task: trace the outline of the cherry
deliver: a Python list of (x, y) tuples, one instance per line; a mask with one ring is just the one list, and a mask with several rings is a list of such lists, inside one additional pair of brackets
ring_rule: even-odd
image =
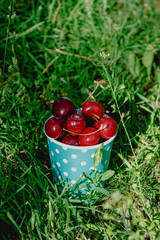
[[(45, 131), (48, 136), (66, 144), (77, 146), (90, 146), (98, 144), (103, 142), (114, 136), (117, 132), (118, 126), (114, 119), (108, 116), (103, 115), (104, 111), (103, 107), (97, 102), (92, 100), (88, 101), (83, 104), (82, 109), (76, 109), (75, 105), (70, 99), (65, 97), (61, 97), (56, 100), (53, 104), (52, 109), (53, 116), (46, 122), (45, 127)], [(67, 136), (67, 131), (69, 133)]]
[(95, 131), (97, 131), (96, 128), (92, 127), (87, 127), (87, 129), (86, 127), (80, 136), (79, 134), (79, 145), (82, 146), (90, 146), (98, 144), (100, 139), (100, 134), (97, 132)]
[(71, 115), (70, 115), (67, 120), (66, 122), (66, 126), (67, 130), (69, 130), (72, 135), (79, 134), (84, 130), (86, 125), (86, 121), (83, 115), (79, 113), (75, 113)]
[(96, 121), (97, 122), (93, 122), (92, 126), (97, 129), (100, 128), (98, 126), (98, 122)]
[(116, 134), (118, 127), (118, 126), (114, 119), (110, 117), (105, 116), (101, 118), (98, 123), (98, 128), (100, 129), (99, 132), (102, 138), (107, 140), (108, 139)]
[(78, 146), (79, 145), (78, 141), (78, 137), (69, 135), (67, 136), (65, 136), (62, 141), (62, 143), (70, 145)]
[(61, 117), (66, 118), (71, 114), (75, 112), (76, 112), (76, 108), (73, 102), (69, 99), (65, 97), (62, 97), (56, 100), (55, 101), (53, 104), (52, 111), (53, 115), (57, 117)]
[(45, 131), (48, 136), (55, 139), (59, 138), (65, 135), (65, 132), (63, 131), (64, 123), (65, 125), (64, 119), (63, 119), (59, 117), (52, 117), (46, 122), (45, 127)]
[(82, 111), (83, 115), (90, 119), (94, 120), (98, 120), (99, 119), (103, 116), (104, 110), (103, 108), (98, 102), (90, 100), (90, 101), (85, 102), (82, 107)]

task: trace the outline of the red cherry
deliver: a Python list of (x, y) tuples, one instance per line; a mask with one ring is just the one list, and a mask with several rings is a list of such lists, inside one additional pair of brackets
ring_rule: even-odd
[(52, 117), (46, 122), (45, 127), (45, 131), (48, 136), (55, 139), (59, 138), (65, 135), (65, 132), (63, 130), (64, 123), (64, 119), (63, 119), (59, 117)]
[(66, 118), (71, 114), (75, 112), (76, 112), (76, 108), (73, 102), (69, 99), (65, 97), (62, 97), (56, 100), (55, 101), (53, 104), (52, 111), (53, 115), (57, 117), (61, 117)]
[(94, 128), (98, 129), (98, 122), (95, 122), (92, 124)]
[(79, 145), (78, 142), (78, 137), (69, 135), (67, 136), (65, 136), (62, 141), (62, 143), (70, 145), (78, 146)]
[(79, 145), (82, 146), (90, 146), (98, 144), (100, 139), (100, 135), (97, 131), (96, 133), (96, 129), (93, 127), (88, 127), (87, 129), (86, 127), (82, 133), (84, 135), (79, 135)]
[(108, 139), (115, 135), (117, 131), (118, 127), (118, 126), (114, 119), (110, 117), (105, 116), (101, 118), (98, 123), (98, 128), (101, 129), (99, 132), (102, 138), (104, 139)]
[[(66, 123), (66, 128), (71, 132), (72, 136), (73, 135), (77, 134), (79, 134), (84, 130), (86, 125), (86, 121), (83, 115), (79, 113), (75, 113), (75, 114), (70, 115), (67, 120)], [(76, 133), (74, 134), (73, 134), (72, 133)]]
[(83, 104), (82, 108), (82, 112), (84, 116), (93, 120), (95, 120), (99, 119), (103, 116), (104, 110), (103, 108), (98, 102), (94, 101), (90, 100), (92, 101), (88, 101)]

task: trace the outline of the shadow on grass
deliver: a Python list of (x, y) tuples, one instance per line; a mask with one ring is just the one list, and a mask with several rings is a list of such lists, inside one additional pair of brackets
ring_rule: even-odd
[(0, 219), (0, 227), (1, 225), (0, 238), (2, 240), (19, 240), (20, 238), (19, 234), (18, 233), (15, 229), (14, 227), (13, 229), (13, 225), (9, 224), (7, 221)]

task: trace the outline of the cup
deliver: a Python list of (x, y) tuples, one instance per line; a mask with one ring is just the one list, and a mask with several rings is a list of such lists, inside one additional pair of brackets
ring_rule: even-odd
[(51, 138), (47, 135), (45, 131), (45, 126), (44, 128), (44, 132), (47, 138), (50, 158), (51, 166), (53, 173), (53, 183), (62, 182), (61, 187), (63, 188), (65, 184), (65, 181), (61, 181), (66, 179), (66, 182), (70, 181), (68, 186), (77, 185), (78, 188), (81, 189), (81, 194), (85, 194), (88, 190), (89, 183), (91, 184), (89, 180), (84, 177), (83, 173), (90, 175), (93, 179), (95, 172), (94, 157), (97, 149), (101, 149), (102, 157), (101, 161), (99, 163), (96, 167), (96, 171), (100, 174), (104, 172), (108, 169), (112, 147), (113, 142), (116, 136), (116, 134), (108, 140), (102, 143), (96, 145), (90, 146), (74, 146), (65, 144), (55, 139)]

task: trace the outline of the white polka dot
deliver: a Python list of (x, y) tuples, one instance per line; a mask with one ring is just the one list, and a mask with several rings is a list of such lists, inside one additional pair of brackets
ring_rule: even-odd
[(71, 156), (74, 160), (75, 158), (76, 160), (77, 156), (76, 154), (72, 154)]
[(80, 176), (83, 180), (85, 178), (83, 174), (80, 175)]
[(59, 154), (59, 150), (57, 149), (54, 150), (58, 153), (56, 154)]
[(83, 160), (81, 163), (82, 166), (85, 166), (86, 164), (85, 160), (84, 162)]
[(110, 145), (107, 149), (108, 152), (110, 149)]
[(94, 152), (91, 156), (91, 158), (94, 158), (94, 154), (95, 156)]
[(68, 163), (68, 160), (67, 159), (63, 159), (64, 164), (65, 163)]
[(71, 183), (74, 184), (77, 182), (75, 180), (71, 180)]
[(73, 168), (70, 169), (74, 172), (78, 171), (77, 170), (77, 169), (73, 167)]
[(82, 149), (81, 151), (83, 152), (87, 152), (87, 149)]
[(55, 165), (53, 163), (52, 167), (55, 168)]
[(63, 172), (64, 175), (67, 176), (68, 176), (68, 173), (67, 172)]
[(53, 150), (52, 152), (51, 150), (51, 155), (54, 156)]
[(56, 163), (59, 168), (61, 166), (59, 162)]
[(67, 147), (65, 146), (61, 147), (65, 150), (67, 150)]
[(89, 168), (90, 172), (91, 171), (95, 169), (93, 165), (92, 167)]
[(50, 139), (50, 142), (54, 142), (54, 140), (52, 139)]
[(61, 179), (63, 178), (59, 175), (58, 178)]

